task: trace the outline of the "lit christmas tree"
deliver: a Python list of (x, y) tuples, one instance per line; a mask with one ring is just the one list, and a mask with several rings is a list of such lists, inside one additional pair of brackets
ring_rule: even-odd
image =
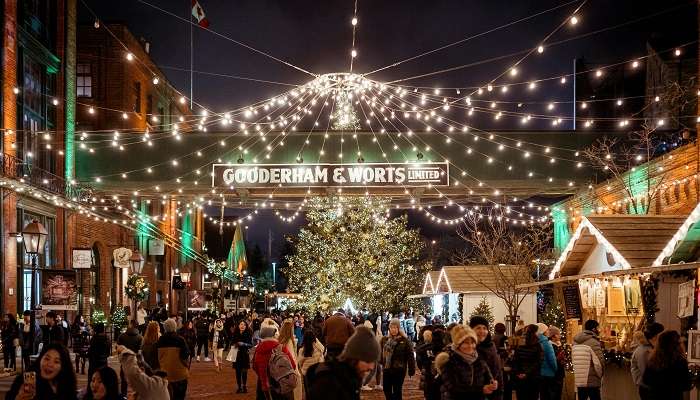
[(493, 330), (494, 326), (495, 317), (493, 315), (493, 309), (487, 300), (486, 297), (482, 297), (481, 301), (473, 311), (470, 316), (470, 318), (476, 316), (480, 316), (484, 318), (488, 321), (490, 330)]
[(544, 311), (541, 316), (542, 322), (549, 326), (554, 326), (560, 329), (563, 340), (565, 340), (566, 336), (566, 322), (565, 318), (564, 311), (560, 302), (553, 298), (545, 305)]
[(298, 304), (313, 310), (327, 310), (341, 307), (349, 298), (356, 307), (372, 309), (396, 309), (406, 304), (408, 295), (416, 293), (428, 269), (428, 265), (418, 265), (417, 260), (422, 244), (417, 231), (408, 229), (406, 216), (390, 219), (385, 216), (388, 204), (386, 199), (332, 197), (312, 199), (307, 216), (308, 226), (302, 229), (294, 241), (295, 253), (288, 257), (289, 265), (287, 273), (290, 291), (304, 295)]

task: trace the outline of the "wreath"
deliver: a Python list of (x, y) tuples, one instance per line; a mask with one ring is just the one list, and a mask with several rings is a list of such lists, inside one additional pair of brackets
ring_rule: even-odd
[(146, 279), (142, 276), (135, 274), (130, 276), (129, 277), (125, 288), (125, 292), (128, 298), (135, 301), (140, 301), (144, 300), (147, 296), (149, 291), (149, 287)]

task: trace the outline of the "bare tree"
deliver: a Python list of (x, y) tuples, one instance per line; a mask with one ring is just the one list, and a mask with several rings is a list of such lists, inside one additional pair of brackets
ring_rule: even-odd
[(476, 274), (469, 276), (504, 302), (510, 316), (511, 332), (515, 327), (515, 318), (522, 303), (527, 296), (535, 292), (534, 287), (518, 287), (531, 282), (539, 274), (546, 276), (540, 269), (551, 256), (552, 229), (546, 224), (533, 224), (513, 226), (507, 212), (483, 216), (476, 213), (469, 214), (458, 228), (458, 235), (468, 244), (465, 248), (456, 252), (453, 261), (466, 266), (465, 271), (469, 274), (469, 264), (487, 265), (496, 278), (487, 280)]
[[(583, 151), (583, 155), (594, 169), (599, 170), (618, 186), (626, 199), (626, 203), (630, 204), (630, 213), (637, 214), (646, 214), (650, 212), (652, 204), (660, 194), (669, 170), (668, 168), (664, 168), (663, 160), (652, 161), (657, 152), (660, 141), (656, 132), (659, 124), (645, 122), (639, 130), (632, 131), (625, 139), (603, 137)], [(612, 210), (616, 209), (610, 205), (605, 203)], [(599, 200), (604, 202), (604, 198)]]

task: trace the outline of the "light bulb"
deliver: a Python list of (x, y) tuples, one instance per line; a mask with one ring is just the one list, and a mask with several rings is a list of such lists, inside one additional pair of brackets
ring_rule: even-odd
[(351, 21), (351, 24), (354, 26), (356, 26), (358, 22), (358, 21), (357, 17), (353, 17)]
[(632, 64), (633, 69), (634, 68), (637, 68), (639, 66), (639, 62), (638, 61), (634, 61)]
[(181, 104), (185, 104), (186, 102), (186, 98), (183, 96), (181, 96), (179, 100), (179, 101)]
[(544, 50), (544, 48), (541, 44), (537, 49), (538, 53), (542, 54)]
[(511, 76), (516, 76), (518, 73), (518, 71), (516, 67), (512, 67), (514, 68), (511, 68), (510, 73)]
[(676, 49), (674, 52), (675, 57), (676, 56), (680, 56), (681, 55), (681, 51), (680, 49)]
[(134, 59), (134, 55), (130, 52), (129, 51), (126, 55), (126, 59), (129, 61), (132, 61)]
[(154, 85), (157, 85), (159, 82), (159, 78), (156, 76), (154, 76), (152, 81)]
[(353, 58), (357, 57), (357, 51), (354, 49), (352, 49), (351, 53), (351, 57)]
[(579, 21), (577, 16), (575, 15), (571, 17), (570, 21), (571, 25), (576, 25)]

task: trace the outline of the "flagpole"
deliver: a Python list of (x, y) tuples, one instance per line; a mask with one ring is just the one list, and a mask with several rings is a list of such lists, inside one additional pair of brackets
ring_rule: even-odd
[[(190, 14), (189, 18), (190, 24), (190, 110), (194, 109), (193, 108), (193, 24), (191, 23), (192, 15), (192, 9), (190, 6)], [(190, 0), (188, 0), (188, 4), (192, 4)]]

